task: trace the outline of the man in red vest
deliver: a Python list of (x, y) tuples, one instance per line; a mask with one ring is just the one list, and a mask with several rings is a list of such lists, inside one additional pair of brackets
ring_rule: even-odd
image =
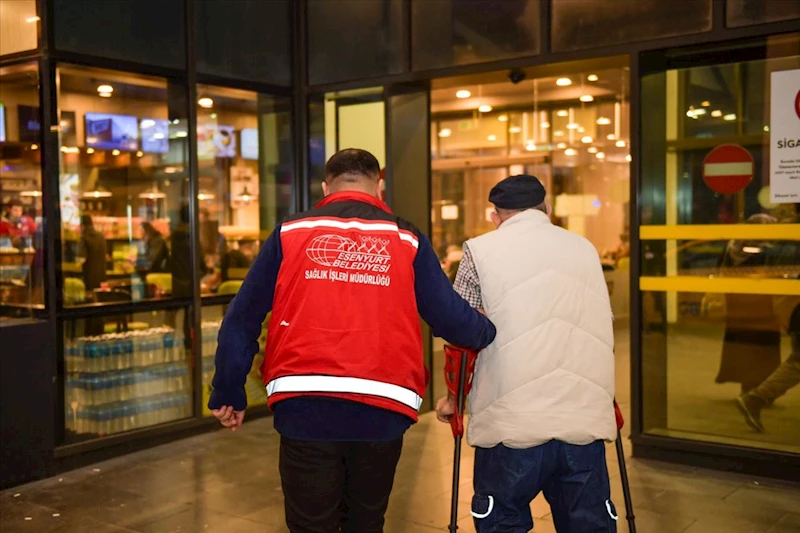
[(271, 311), (265, 359), (262, 370), (276, 429), (281, 436), (280, 466), (287, 524), (291, 533), (381, 533), (404, 433), (416, 421), (428, 381), (424, 365), (420, 316), (432, 327), (434, 334), (452, 343), (478, 351), (494, 341), (495, 326), (454, 292), (427, 237), (410, 223), (393, 214), (381, 198), (380, 166), (373, 155), (363, 150), (349, 149), (336, 153), (327, 163), (323, 199), (313, 210), (290, 217), (277, 227), (264, 245), (227, 312), (219, 334), (215, 377), (209, 407), (224, 426), (234, 430), (242, 424), (246, 404), (245, 385), (265, 316)]

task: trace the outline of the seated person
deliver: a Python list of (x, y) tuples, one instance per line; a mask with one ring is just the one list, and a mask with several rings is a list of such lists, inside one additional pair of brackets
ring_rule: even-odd
[(233, 279), (243, 279), (243, 278), (231, 276), (230, 269), (248, 269), (254, 260), (256, 253), (256, 241), (252, 239), (243, 239), (238, 242), (238, 248), (229, 250), (223, 255), (220, 268), (221, 272), (221, 278), (223, 282)]

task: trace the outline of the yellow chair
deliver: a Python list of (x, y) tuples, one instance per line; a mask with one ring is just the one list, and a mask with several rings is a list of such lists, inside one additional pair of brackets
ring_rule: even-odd
[(149, 285), (154, 285), (163, 293), (172, 294), (172, 275), (169, 273), (151, 273), (146, 275), (146, 283)]
[(219, 286), (218, 291), (218, 295), (234, 295), (237, 293), (243, 282), (242, 280), (229, 280), (224, 282)]

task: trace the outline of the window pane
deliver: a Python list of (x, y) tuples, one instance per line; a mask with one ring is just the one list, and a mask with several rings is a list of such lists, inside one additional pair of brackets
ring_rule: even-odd
[(55, 45), (60, 50), (180, 69), (186, 69), (184, 2), (179, 0), (113, 0), (93, 1), (88, 6), (86, 0), (53, 0)]
[(59, 68), (59, 108), (61, 116), (61, 171), (59, 184), (63, 250), (64, 301), (67, 306), (151, 299), (192, 297), (191, 278), (188, 194), (187, 141), (185, 87), (167, 80), (111, 71), (64, 66)]
[(727, 26), (732, 27), (745, 26), (800, 18), (800, 2), (781, 0), (727, 0), (726, 9)]
[[(792, 373), (800, 327), (800, 222), (797, 204), (773, 204), (770, 200), (770, 149), (780, 139), (770, 138), (771, 73), (800, 68), (800, 56), (671, 70), (642, 79), (642, 153), (642, 265), (644, 429), (647, 433), (799, 453), (800, 449), (800, 398), (788, 391), (797, 373)], [(765, 431), (757, 432), (737, 408), (737, 400), (760, 415)], [(739, 171), (745, 160), (744, 178), (717, 172)], [(717, 161), (721, 148), (729, 152)], [(784, 106), (791, 113), (793, 101)]]
[(290, 213), (292, 202), (292, 188), (291, 103), (289, 99), (235, 89), (204, 86), (198, 86), (198, 148), (199, 170), (200, 233), (203, 272), (202, 294), (235, 294), (257, 254), (259, 245), (263, 243), (277, 224)]
[[(202, 354), (203, 376), (202, 384), (203, 388), (203, 414), (208, 417), (211, 413), (207, 406), (212, 389), (211, 385), (215, 370), (215, 357), (217, 346), (217, 339), (222, 320), (226, 311), (227, 305), (215, 305), (202, 308)], [(264, 358), (266, 338), (270, 315), (267, 316), (262, 328), (262, 333), (259, 338), (259, 350), (255, 356), (245, 384), (245, 389), (248, 403), (248, 407), (253, 407), (266, 405), (267, 396), (265, 387), (260, 371)]]
[(30, 316), (32, 307), (42, 307), (44, 303), (44, 260), (41, 167), (41, 135), (39, 117), (38, 69), (35, 64), (0, 68), (0, 201), (2, 205), (0, 213), (0, 316)]
[(64, 352), (66, 373), (64, 387), (65, 429), (66, 443), (106, 436), (192, 417), (192, 379), (188, 320), (191, 315), (184, 309), (174, 310), (74, 320), (64, 323)]
[(681, 35), (691, 34), (710, 30), (712, 23), (712, 0), (685, 0), (670, 3), (659, 0), (638, 0), (634, 2), (617, 2), (611, 10), (606, 0), (552, 0), (552, 47), (554, 51), (574, 50)]
[(373, 77), (402, 72), (401, 58), (402, 0), (308, 0), (308, 45), (309, 77), (311, 85)]
[(540, 14), (539, 0), (505, 0), (501, 2), (489, 0), (466, 1), (452, 0), (448, 1), (412, 1), (412, 47), (413, 69), (421, 70), (488, 61), (520, 56), (537, 54), (539, 50)]
[(195, 3), (197, 59), (198, 71), (202, 73), (288, 86), (291, 82), (291, 3), (287, 0), (253, 1), (229, 0), (206, 0)]
[(38, 42), (39, 19), (37, 13), (35, 0), (0, 0), (0, 56), (36, 49)]

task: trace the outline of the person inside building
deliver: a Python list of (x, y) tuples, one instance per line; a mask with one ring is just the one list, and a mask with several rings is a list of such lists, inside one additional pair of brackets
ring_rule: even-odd
[(92, 216), (88, 214), (83, 214), (80, 218), (80, 225), (81, 231), (79, 253), (82, 259), (82, 272), (84, 284), (88, 293), (100, 287), (102, 282), (106, 280), (107, 247), (106, 240), (102, 234), (95, 229)]
[(255, 259), (256, 249), (256, 241), (253, 239), (243, 239), (238, 242), (238, 248), (230, 249), (223, 255), (220, 267), (222, 282), (234, 279), (242, 279), (232, 274), (232, 269), (240, 271), (249, 268)]
[[(498, 230), (467, 241), (454, 288), (476, 309), (482, 309), (497, 326), (497, 340), (479, 355), (469, 402), (468, 443), (475, 447), (473, 515), (477, 533), (517, 533), (534, 529), (529, 503), (541, 492), (545, 493), (558, 531), (587, 533), (614, 532), (617, 518), (611, 499), (604, 443), (615, 439), (613, 321), (608, 293), (598, 253), (587, 239), (551, 224), (544, 186), (534, 176), (520, 175), (507, 178), (493, 188), (488, 199), (496, 208), (491, 217)], [(442, 398), (437, 404), (437, 417), (444, 422), (454, 413), (453, 398)]]
[(22, 251), (33, 247), (33, 239), (36, 232), (36, 225), (33, 218), (25, 214), (23, 203), (17, 199), (13, 199), (9, 202), (7, 211), (0, 220), (0, 237), (5, 237), (10, 241), (10, 245)]
[(281, 436), (280, 471), (285, 499), (286, 522), (291, 533), (381, 532), (405, 432), (417, 419), (428, 379), (424, 365), (420, 315), (432, 328), (435, 334), (453, 343), (479, 351), (492, 342), (496, 331), (491, 322), (468, 305), (452, 288), (427, 237), (407, 221), (393, 214), (380, 197), (380, 169), (377, 159), (365, 150), (347, 149), (334, 154), (325, 165), (324, 198), (313, 210), (288, 217), (267, 239), (227, 311), (219, 333), (213, 391), (208, 406), (223, 425), (235, 430), (242, 424), (247, 403), (244, 389), (265, 317), (271, 310), (265, 359), (262, 370), (276, 429)]

